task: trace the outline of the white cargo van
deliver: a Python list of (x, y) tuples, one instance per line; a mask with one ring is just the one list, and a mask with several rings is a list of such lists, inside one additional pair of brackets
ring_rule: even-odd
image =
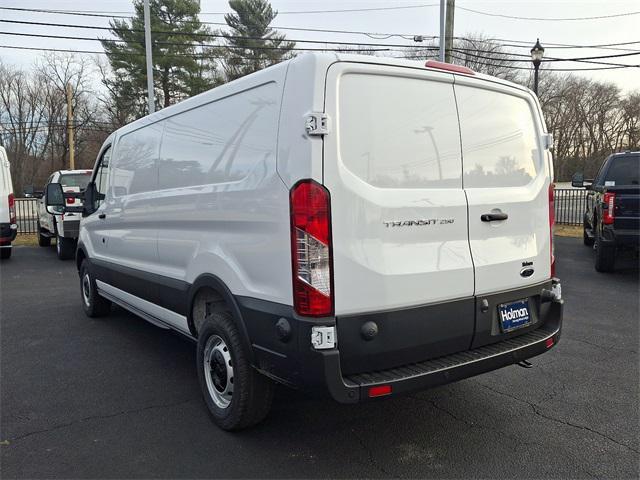
[[(523, 87), (448, 64), (411, 62), (365, 56), (307, 54), (245, 77), (134, 122), (113, 133), (104, 144), (87, 190), (77, 252), (83, 308), (90, 317), (107, 314), (111, 301), (162, 327), (173, 329), (197, 341), (197, 370), (205, 400), (216, 423), (227, 430), (257, 424), (270, 410), (274, 381), (309, 391), (327, 392), (339, 402), (354, 403), (438, 385), (516, 363), (549, 350), (559, 339), (562, 317), (560, 286), (554, 276), (552, 242), (553, 211), (550, 143), (535, 95)], [(63, 193), (53, 185), (47, 193), (48, 205), (64, 205)]]
[(11, 177), (10, 166), (5, 148), (0, 145), (0, 259), (10, 259), (12, 251), (12, 243), (15, 238), (17, 233), (16, 210), (15, 200)]

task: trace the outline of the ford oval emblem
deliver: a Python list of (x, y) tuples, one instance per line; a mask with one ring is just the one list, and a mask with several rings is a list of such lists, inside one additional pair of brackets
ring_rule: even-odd
[(520, 274), (521, 276), (526, 278), (531, 276), (534, 272), (534, 269), (532, 268), (523, 268), (520, 272)]

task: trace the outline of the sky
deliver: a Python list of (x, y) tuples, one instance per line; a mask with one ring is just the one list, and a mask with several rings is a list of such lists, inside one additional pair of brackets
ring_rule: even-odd
[[(638, 53), (627, 57), (604, 59), (598, 61), (632, 65), (640, 65), (640, 14), (590, 20), (556, 21), (549, 19), (603, 16), (640, 11), (640, 0), (456, 0), (454, 35), (480, 34), (492, 38), (523, 42), (524, 48), (514, 49), (519, 53), (527, 55), (538, 37), (545, 48), (545, 56), (560, 58)], [(277, 27), (294, 27), (412, 35), (439, 35), (439, 0), (271, 0), (272, 6), (280, 12), (273, 25)], [(133, 12), (131, 0), (0, 0), (0, 7), (12, 7), (111, 12)], [(99, 42), (26, 37), (0, 34), (0, 45), (24, 46), (63, 49), (102, 50)], [(289, 38), (299, 40), (394, 43), (400, 45), (416, 45), (412, 40), (396, 36), (385, 39), (372, 39), (365, 35), (284, 30)], [(0, 19), (101, 26), (107, 26), (109, 19), (41, 13), (15, 12), (0, 10)], [(577, 72), (576, 74), (603, 81), (616, 83), (623, 91), (640, 90), (640, 67), (625, 69)], [(84, 29), (0, 23), (0, 32), (14, 32), (98, 37), (106, 32)], [(0, 58), (3, 62), (29, 68), (41, 53), (36, 51), (16, 50), (0, 47)], [(224, 22), (222, 12), (230, 11), (227, 0), (201, 0), (201, 21)], [(587, 45), (609, 44), (635, 41), (639, 43), (607, 49), (573, 49), (559, 48), (552, 44)], [(571, 62), (556, 62), (551, 68), (595, 68), (605, 66)], [(493, 14), (512, 16), (542, 18), (546, 20), (522, 20), (485, 15), (461, 9), (467, 8)], [(371, 9), (385, 8), (384, 10), (325, 12), (329, 10)], [(317, 14), (309, 11), (326, 11)]]

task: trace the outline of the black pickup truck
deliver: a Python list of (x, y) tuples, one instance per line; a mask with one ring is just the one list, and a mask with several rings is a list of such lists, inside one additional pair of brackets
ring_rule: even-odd
[(593, 246), (596, 256), (595, 267), (598, 272), (609, 272), (614, 270), (617, 253), (624, 249), (633, 249), (637, 255), (640, 244), (640, 152), (625, 152), (610, 155), (603, 163), (594, 180), (585, 180), (582, 173), (576, 173), (572, 180), (572, 186), (587, 188), (586, 209), (583, 219), (584, 225), (584, 245)]

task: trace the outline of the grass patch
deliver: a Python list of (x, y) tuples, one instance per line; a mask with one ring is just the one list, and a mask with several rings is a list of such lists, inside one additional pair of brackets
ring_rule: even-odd
[(554, 235), (564, 237), (568, 237), (581, 238), (583, 234), (583, 227), (578, 225), (560, 225), (556, 224), (554, 227)]
[(12, 243), (12, 246), (38, 246), (38, 242), (37, 235), (33, 234), (19, 234), (16, 238)]

